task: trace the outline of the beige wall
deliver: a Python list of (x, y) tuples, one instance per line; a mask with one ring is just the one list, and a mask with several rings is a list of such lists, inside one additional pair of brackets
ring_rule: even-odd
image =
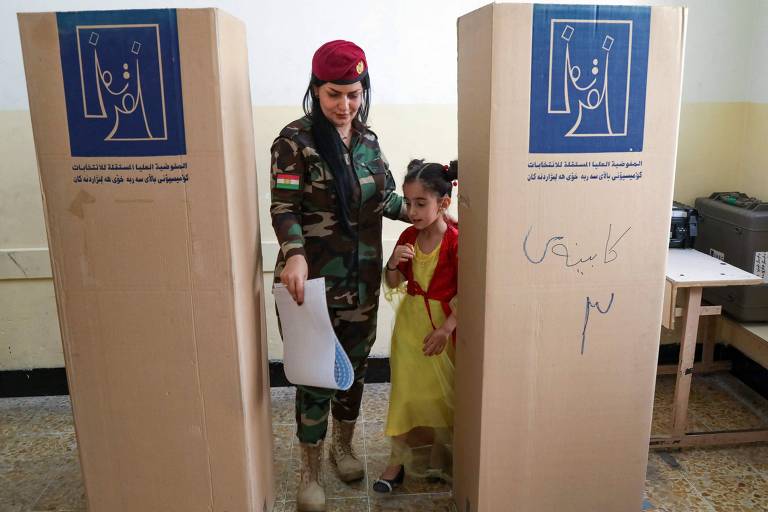
[(63, 366), (63, 357), (53, 288), (51, 279), (26, 279), (22, 280), (0, 280), (0, 347), (0, 371), (28, 368), (47, 368)]
[(735, 190), (739, 187), (744, 140), (744, 128), (746, 116), (750, 109), (750, 103), (684, 103), (681, 112), (678, 153), (674, 195), (675, 200), (693, 206), (696, 197), (708, 196), (711, 192)]
[(48, 256), (41, 197), (34, 150), (29, 111), (0, 111), (0, 154), (3, 158), (0, 167), (0, 253), (0, 371), (10, 369), (58, 367), (64, 365)]
[(0, 111), (0, 155), (3, 155), (3, 161), (0, 165), (0, 175), (2, 179), (0, 202), (0, 249), (15, 247), (43, 247), (47, 246), (35, 153), (32, 137), (30, 116), (28, 111)]
[(740, 189), (764, 200), (768, 201), (768, 104), (751, 104), (745, 115), (744, 144), (743, 157), (741, 162)]
[[(46, 239), (29, 115), (26, 111), (0, 111), (0, 154), (4, 156), (1, 171), (3, 186), (0, 190), (0, 370), (62, 366), (63, 362), (46, 249)], [(695, 198), (714, 191), (741, 190), (768, 200), (768, 154), (763, 150), (768, 139), (768, 104), (740, 103), (684, 103), (682, 109), (675, 196), (677, 200), (692, 204)], [(369, 122), (379, 137), (399, 184), (408, 160), (417, 157), (445, 161), (456, 156), (456, 105), (375, 105)], [(265, 270), (270, 270), (277, 248), (268, 213), (269, 196), (268, 173), (270, 144), (283, 125), (301, 115), (299, 107), (254, 107), (254, 116)], [(388, 355), (393, 311), (383, 303), (380, 314), (378, 341), (373, 350), (374, 355)], [(270, 358), (281, 358), (282, 350), (274, 316), (274, 305), (268, 300)], [(403, 227), (400, 223), (387, 221), (383, 235), (385, 251), (389, 251)], [(272, 278), (271, 273), (265, 273), (265, 283), (270, 286)], [(504, 191), (512, 197), (515, 191)]]

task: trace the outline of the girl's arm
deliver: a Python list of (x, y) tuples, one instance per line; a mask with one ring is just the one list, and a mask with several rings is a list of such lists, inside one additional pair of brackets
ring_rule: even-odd
[(410, 244), (406, 244), (402, 245), (397, 245), (394, 250), (385, 267), (385, 279), (386, 283), (389, 288), (395, 288), (403, 282), (404, 276), (397, 267), (401, 263), (411, 260), (414, 256), (414, 247)]
[(455, 313), (451, 313), (442, 325), (433, 331), (425, 338), (423, 352), (427, 356), (438, 355), (442, 353), (456, 327), (457, 322)]
[(391, 270), (387, 267), (385, 270), (385, 279), (386, 283), (389, 288), (394, 288), (398, 287), (403, 280), (403, 276), (396, 267), (395, 270)]
[(450, 337), (453, 333), (457, 324), (457, 319), (454, 311), (446, 320), (441, 327), (442, 329), (446, 330)]

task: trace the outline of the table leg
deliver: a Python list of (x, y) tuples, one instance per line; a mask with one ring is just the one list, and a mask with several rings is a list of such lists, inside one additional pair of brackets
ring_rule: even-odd
[(700, 316), (702, 291), (702, 287), (694, 287), (688, 289), (683, 312), (683, 326), (678, 369), (675, 389), (673, 413), (672, 438), (682, 437), (686, 433), (688, 405), (690, 393), (697, 336), (698, 325)]
[(708, 370), (712, 368), (714, 363), (714, 352), (716, 339), (717, 323), (718, 317), (714, 316), (706, 316), (704, 320), (703, 344), (702, 359), (703, 366)]

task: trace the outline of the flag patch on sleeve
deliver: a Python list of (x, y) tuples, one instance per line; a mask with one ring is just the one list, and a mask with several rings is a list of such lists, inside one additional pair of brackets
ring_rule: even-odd
[(299, 190), (300, 188), (301, 176), (293, 174), (277, 174), (276, 179), (276, 189), (291, 190)]

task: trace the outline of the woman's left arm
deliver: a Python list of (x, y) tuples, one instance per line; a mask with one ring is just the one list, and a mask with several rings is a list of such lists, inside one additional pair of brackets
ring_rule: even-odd
[(400, 195), (395, 192), (396, 188), (396, 183), (390, 171), (388, 162), (383, 153), (379, 149), (379, 156), (385, 167), (386, 171), (385, 181), (383, 195), (383, 215), (388, 218), (394, 220), (401, 220), (409, 223), (409, 220), (403, 199)]

